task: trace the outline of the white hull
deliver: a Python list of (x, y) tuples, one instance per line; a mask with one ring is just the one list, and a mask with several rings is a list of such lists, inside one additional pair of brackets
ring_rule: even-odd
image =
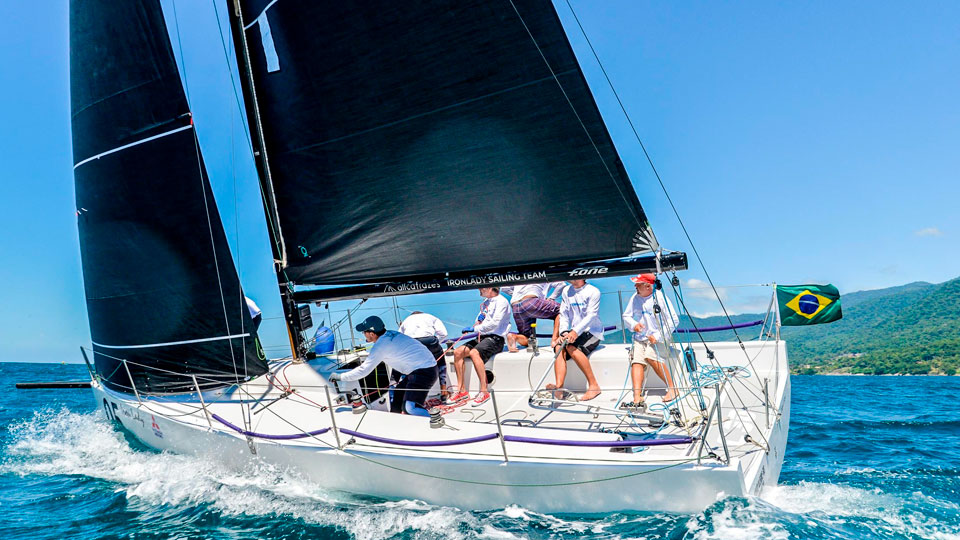
[[(93, 391), (99, 404), (128, 431), (149, 446), (162, 450), (206, 455), (235, 464), (257, 459), (295, 470), (328, 489), (393, 499), (415, 499), (467, 509), (493, 509), (515, 504), (540, 512), (587, 513), (624, 510), (688, 512), (701, 510), (722, 495), (741, 496), (753, 494), (778, 480), (787, 436), (790, 392), (785, 346), (771, 342), (746, 343), (753, 368), (749, 387), (730, 382), (724, 389), (721, 409), (729, 462), (714, 418), (698, 465), (699, 442), (651, 447), (635, 453), (611, 452), (610, 448), (547, 445), (491, 439), (457, 446), (416, 447), (363, 440), (331, 429), (317, 436), (278, 441), (255, 437), (248, 438), (208, 415), (215, 415), (237, 426), (244, 425), (244, 403), (256, 402), (247, 430), (268, 435), (295, 435), (331, 427), (335, 418), (337, 428), (394, 439), (440, 441), (496, 434), (498, 429), (492, 401), (476, 408), (467, 405), (447, 415), (445, 428), (431, 429), (426, 418), (369, 410), (364, 414), (354, 414), (348, 404), (334, 406), (334, 415), (318, 406), (328, 404), (325, 383), (330, 361), (321, 359), (305, 364), (277, 363), (273, 381), (261, 376), (226, 395), (204, 393), (204, 408), (195, 394), (178, 399), (138, 398), (106, 389), (95, 382)], [(618, 441), (620, 436), (599, 429), (624, 426), (615, 406), (627, 377), (626, 345), (608, 345), (590, 357), (604, 393), (594, 401), (551, 408), (529, 404), (530, 389), (553, 362), (546, 352), (532, 360), (528, 353), (500, 354), (493, 360), (497, 404), (503, 435), (573, 441)], [(711, 344), (721, 365), (747, 364), (746, 357), (737, 344)], [(703, 434), (703, 420), (688, 430), (670, 425), (659, 434), (666, 437)], [(652, 373), (648, 373), (649, 404), (657, 403), (663, 385)], [(584, 384), (580, 372), (571, 364), (567, 387), (575, 390)], [(762, 379), (769, 379), (769, 428), (762, 396)], [(297, 391), (290, 396), (271, 402), (281, 396), (286, 384)], [(683, 401), (687, 410), (698, 409), (692, 397)], [(710, 408), (715, 389), (705, 393)], [(759, 444), (744, 441), (745, 434)]]

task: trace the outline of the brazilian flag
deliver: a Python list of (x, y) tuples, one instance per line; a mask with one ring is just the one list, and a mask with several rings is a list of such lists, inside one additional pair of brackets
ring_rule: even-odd
[(777, 285), (776, 292), (782, 326), (796, 326), (817, 324), (833, 322), (842, 318), (839, 291), (832, 285), (803, 285), (785, 286)]

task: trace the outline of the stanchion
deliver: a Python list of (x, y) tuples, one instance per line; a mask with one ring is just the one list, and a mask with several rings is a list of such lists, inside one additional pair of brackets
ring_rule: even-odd
[(135, 386), (134, 379), (133, 381), (132, 375), (127, 365), (127, 361), (125, 359), (121, 361), (128, 375), (128, 377), (131, 383), (131, 387), (138, 402), (138, 404), (142, 404), (140, 396)]
[(509, 462), (501, 425), (495, 391), (492, 389), (490, 390), (491, 398), (495, 414), (495, 419), (497, 426), (499, 437), (501, 443), (504, 460), (505, 464)]
[(332, 400), (330, 396), (329, 388), (328, 386), (324, 386), (326, 396), (328, 403), (328, 408), (331, 418), (332, 430), (334, 434), (336, 441), (338, 450), (342, 450), (342, 447), (339, 436), (339, 432), (336, 424), (334, 408)]
[(213, 429), (209, 411), (207, 409), (199, 386), (197, 381), (196, 376), (191, 374), (191, 378), (194, 384), (196, 390), (209, 426), (211, 430)]

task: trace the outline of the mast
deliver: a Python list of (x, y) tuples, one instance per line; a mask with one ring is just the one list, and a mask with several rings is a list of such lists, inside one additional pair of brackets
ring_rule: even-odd
[(263, 129), (257, 100), (247, 41), (244, 31), (243, 12), (239, 0), (227, 0), (227, 9), (238, 68), (240, 74), (245, 110), (250, 130), (251, 142), (261, 193), (261, 198), (267, 222), (278, 285), (289, 341), (294, 359), (300, 358), (305, 352), (305, 344), (302, 333), (300, 317), (296, 302), (293, 298), (293, 284), (286, 276), (284, 270), (286, 263), (286, 247), (281, 233), (280, 222), (264, 139)]

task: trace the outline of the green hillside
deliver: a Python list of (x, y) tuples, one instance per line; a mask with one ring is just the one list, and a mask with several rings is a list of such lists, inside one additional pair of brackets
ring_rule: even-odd
[[(807, 327), (783, 327), (782, 336), (787, 342), (793, 372), (807, 374), (831, 372), (869, 374), (960, 374), (960, 278), (939, 284), (918, 282), (891, 288), (845, 294), (842, 298), (843, 319), (834, 323)], [(724, 325), (726, 319), (711, 317), (694, 321), (700, 326)], [(733, 316), (734, 322), (755, 320), (763, 316), (754, 314)], [(739, 331), (742, 339), (756, 338), (758, 331), (753, 328)], [(711, 339), (733, 339), (732, 331), (712, 334)]]

